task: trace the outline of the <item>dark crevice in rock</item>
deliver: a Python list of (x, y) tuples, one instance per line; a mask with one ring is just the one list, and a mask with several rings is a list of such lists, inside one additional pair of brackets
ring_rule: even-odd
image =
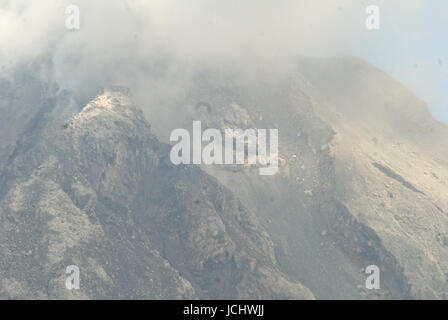
[(391, 178), (399, 182), (404, 186), (409, 189), (415, 192), (422, 194), (424, 194), (425, 193), (421, 191), (416, 188), (411, 184), (408, 182), (401, 176), (390, 169), (378, 163), (374, 162), (373, 161), (372, 165), (382, 172), (382, 173)]

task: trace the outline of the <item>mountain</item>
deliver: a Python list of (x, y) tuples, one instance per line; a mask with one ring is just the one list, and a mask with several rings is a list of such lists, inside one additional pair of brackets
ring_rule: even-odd
[[(150, 299), (238, 298), (267, 297), (275, 299), (286, 298), (313, 298), (312, 294), (302, 284), (289, 281), (279, 270), (274, 257), (273, 244), (265, 230), (260, 226), (254, 213), (244, 208), (230, 191), (196, 167), (176, 167), (169, 162), (169, 147), (159, 142), (154, 136), (140, 109), (133, 104), (128, 88), (113, 87), (105, 90), (79, 111), (75, 103), (66, 95), (45, 103), (21, 135), (9, 157), (0, 178), (2, 185), (0, 205), (1, 233), (0, 294), (1, 298)], [(70, 291), (65, 288), (65, 267), (75, 265), (80, 268), (82, 291)]]
[[(178, 110), (185, 129), (190, 129), (193, 120), (201, 120), (203, 128), (279, 129), (280, 170), (275, 176), (261, 176), (256, 166), (173, 165), (169, 158), (170, 147), (166, 142), (173, 127), (163, 123), (143, 106), (143, 111), (134, 103), (130, 90), (122, 87), (107, 87), (85, 105), (79, 103), (71, 92), (61, 90), (42, 78), (35, 70), (17, 71), (13, 79), (4, 78), (0, 83), (0, 223), (0, 298), (79, 299), (196, 299), (446, 299), (448, 290), (448, 128), (431, 117), (424, 103), (403, 86), (383, 72), (356, 58), (342, 57), (329, 59), (300, 59), (290, 71), (274, 78), (267, 71), (248, 78), (233, 68), (198, 69), (181, 106), (167, 104), (156, 107)], [(65, 287), (65, 267), (77, 264), (81, 273), (81, 290), (68, 291)], [(375, 264), (381, 272), (381, 290), (366, 290), (366, 267)]]

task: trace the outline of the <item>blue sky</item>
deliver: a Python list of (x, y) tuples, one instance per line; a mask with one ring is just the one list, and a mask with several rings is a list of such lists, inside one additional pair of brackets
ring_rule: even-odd
[(431, 113), (439, 120), (448, 124), (448, 0), (428, 0), (421, 1), (418, 9), (413, 11), (411, 16), (404, 17), (399, 10), (389, 11), (383, 7), (381, 13), (381, 29), (377, 31), (365, 31), (359, 42), (351, 48), (355, 54), (362, 57), (388, 73), (413, 90), (415, 94), (428, 103)]

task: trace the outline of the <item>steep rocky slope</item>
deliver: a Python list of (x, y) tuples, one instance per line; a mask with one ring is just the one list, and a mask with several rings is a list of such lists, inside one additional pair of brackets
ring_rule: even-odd
[[(279, 128), (280, 173), (273, 177), (260, 177), (256, 170), (244, 168), (236, 172), (224, 167), (202, 167), (231, 189), (248, 208), (253, 208), (275, 242), (277, 259), (283, 272), (308, 286), (317, 298), (446, 298), (448, 258), (447, 233), (448, 228), (447, 185), (448, 180), (446, 144), (448, 129), (430, 116), (425, 105), (401, 85), (382, 72), (362, 61), (349, 57), (325, 60), (302, 59), (297, 67), (275, 84), (263, 77), (250, 83), (239, 83), (231, 72), (219, 76), (211, 69), (194, 84), (189, 100), (191, 107), (198, 101), (206, 101), (209, 108), (193, 108), (185, 127), (194, 119), (200, 119), (210, 128), (238, 127), (243, 128)], [(366, 290), (364, 269), (373, 263), (381, 269), (381, 290)]]
[[(112, 88), (104, 91), (80, 111), (68, 95), (59, 96), (48, 103), (45, 110), (32, 119), (11, 152), (0, 178), (2, 188), (0, 194), (0, 297), (5, 298), (152, 298), (313, 298), (312, 294), (299, 283), (290, 282), (278, 269), (273, 252), (273, 244), (253, 213), (244, 208), (231, 192), (196, 167), (175, 167), (168, 160), (169, 147), (157, 141), (138, 107), (133, 104), (128, 89)], [(81, 291), (70, 291), (65, 288), (65, 267), (75, 264), (81, 269)]]
[(321, 118), (332, 125), (336, 133), (332, 146), (332, 156), (335, 160), (335, 181), (341, 188), (336, 189), (336, 196), (349, 210), (356, 219), (376, 232), (383, 244), (396, 259), (408, 281), (412, 296), (416, 298), (447, 298), (448, 286), (448, 163), (447, 143), (448, 139), (448, 128), (431, 117), (424, 103), (405, 88), (382, 72), (359, 60), (347, 58), (341, 58), (333, 61), (319, 62), (314, 70), (304, 67), (304, 74), (310, 81), (309, 92), (316, 100), (316, 110)]

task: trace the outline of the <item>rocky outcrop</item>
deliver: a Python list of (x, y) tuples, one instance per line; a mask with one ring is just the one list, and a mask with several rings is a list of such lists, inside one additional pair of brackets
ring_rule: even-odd
[[(128, 298), (132, 299), (229, 298), (313, 298), (312, 294), (302, 284), (291, 282), (279, 271), (274, 257), (272, 241), (257, 221), (257, 217), (242, 206), (232, 193), (197, 167), (176, 167), (168, 161), (169, 148), (154, 137), (141, 111), (133, 103), (128, 89), (115, 87), (105, 90), (72, 117), (68, 111), (69, 99), (54, 100), (48, 107), (48, 112), (35, 119), (32, 128), (22, 135), (1, 176), (2, 186), (0, 209), (1, 229), (0, 296), (4, 298)], [(82, 290), (70, 291), (65, 288), (65, 267), (76, 264), (81, 270)]]

